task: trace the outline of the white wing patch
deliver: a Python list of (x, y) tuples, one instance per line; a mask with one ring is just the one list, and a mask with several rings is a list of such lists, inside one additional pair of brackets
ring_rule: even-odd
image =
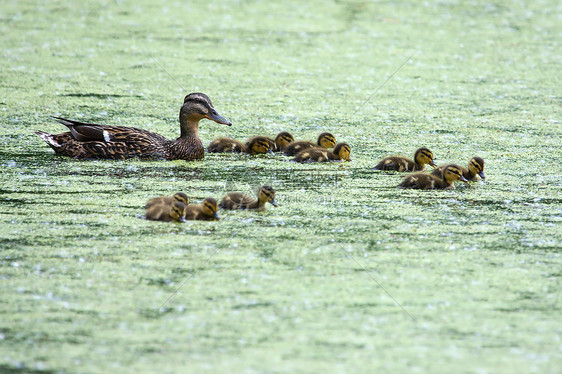
[(106, 142), (110, 142), (111, 141), (110, 134), (108, 131), (104, 130), (103, 131), (103, 135), (104, 139)]

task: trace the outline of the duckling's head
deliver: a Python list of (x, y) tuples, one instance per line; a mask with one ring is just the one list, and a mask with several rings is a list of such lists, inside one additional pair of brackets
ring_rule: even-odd
[(417, 149), (414, 156), (415, 161), (419, 164), (423, 165), (428, 164), (432, 166), (432, 167), (436, 167), (437, 166), (433, 160), (433, 155), (431, 151), (427, 148), (423, 147), (418, 149)]
[(291, 133), (285, 132), (281, 132), (275, 137), (275, 142), (277, 149), (282, 150), (288, 145), (294, 142), (294, 138)]
[(180, 111), (180, 124), (187, 124), (188, 122), (195, 123), (204, 118), (209, 119), (220, 124), (231, 126), (231, 122), (219, 114), (215, 109), (209, 97), (203, 93), (191, 93), (184, 97), (184, 102)]
[(471, 173), (471, 174), (478, 175), (483, 179), (485, 179), (484, 168), (484, 161), (482, 158), (478, 157), (473, 157), (469, 162), (468, 168)]
[(205, 198), (201, 204), (202, 208), (202, 212), (207, 216), (211, 216), (215, 218), (215, 220), (220, 220), (220, 218), (218, 214), (218, 205), (217, 201), (213, 198)]
[(328, 132), (325, 132), (320, 134), (317, 140), (317, 143), (320, 147), (325, 148), (333, 148), (336, 143), (336, 139), (335, 138), (332, 134)]
[(257, 136), (253, 138), (249, 142), (248, 146), (249, 150), (249, 153), (272, 153), (272, 150), (270, 148), (270, 144), (267, 139), (267, 138), (261, 136)]
[(178, 201), (174, 201), (174, 202), (170, 208), (170, 217), (174, 220), (180, 222), (184, 222), (186, 221), (185, 216), (186, 205), (182, 202)]
[(453, 164), (451, 164), (446, 167), (443, 172), (443, 179), (450, 183), (454, 182), (456, 180), (460, 180), (464, 182), (468, 182), (468, 180), (463, 176), (463, 172), (460, 166)]
[(275, 192), (272, 187), (268, 186), (262, 186), (258, 192), (258, 200), (261, 202), (267, 202), (271, 203), (274, 207), (278, 207), (278, 205), (275, 201)]
[(182, 203), (186, 205), (186, 206), (189, 205), (189, 199), (187, 195), (185, 193), (181, 192), (177, 192), (172, 197), (174, 201), (177, 201)]
[(350, 157), (350, 153), (351, 151), (350, 146), (346, 143), (337, 143), (334, 148), (333, 153), (340, 157), (343, 160), (347, 161), (351, 161)]

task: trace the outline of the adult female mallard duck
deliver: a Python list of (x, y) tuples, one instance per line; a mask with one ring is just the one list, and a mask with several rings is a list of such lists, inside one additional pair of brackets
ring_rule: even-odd
[(339, 143), (335, 145), (333, 152), (318, 147), (305, 149), (299, 152), (292, 161), (303, 163), (310, 162), (317, 162), (340, 161), (351, 161), (350, 156), (350, 146), (346, 143)]
[(198, 220), (209, 221), (220, 220), (218, 213), (218, 206), (217, 201), (213, 198), (207, 198), (199, 205), (191, 205), (186, 208), (185, 215), (186, 220)]
[(175, 201), (171, 204), (159, 204), (153, 205), (147, 208), (146, 213), (146, 219), (151, 220), (165, 221), (170, 222), (170, 221), (185, 222), (186, 205), (179, 201)]
[[(460, 167), (463, 173), (463, 176), (469, 181), (477, 181), (479, 175), (483, 179), (485, 179), (484, 168), (484, 160), (479, 157), (473, 157), (469, 162), (468, 169), (461, 166)], [(431, 174), (435, 175), (442, 178), (443, 171), (447, 165), (443, 165), (433, 170)]]
[(142, 159), (191, 160), (204, 159), (204, 148), (198, 136), (198, 126), (201, 119), (206, 118), (221, 124), (231, 126), (231, 122), (218, 114), (208, 96), (202, 93), (190, 93), (185, 98), (180, 111), (179, 119), (181, 132), (180, 137), (175, 140), (170, 140), (156, 133), (137, 128), (94, 124), (75, 121), (57, 117), (52, 117), (58, 122), (68, 127), (70, 131), (60, 134), (51, 134), (41, 131), (36, 132), (56, 153), (74, 158), (87, 159), (124, 159), (137, 157)]
[(425, 164), (428, 164), (434, 167), (437, 167), (433, 160), (433, 153), (427, 148), (423, 147), (418, 149), (417, 149), (414, 155), (414, 160), (405, 157), (397, 156), (390, 156), (383, 159), (373, 168), (376, 170), (393, 170), (402, 172), (425, 171)]
[(469, 182), (463, 177), (461, 167), (457, 165), (452, 164), (445, 167), (443, 173), (443, 177), (439, 177), (433, 174), (417, 173), (411, 175), (404, 179), (398, 187), (402, 188), (421, 189), (425, 190), (430, 189), (455, 189), (453, 182), (456, 180), (460, 180), (464, 182)]
[(187, 206), (188, 204), (189, 206), (189, 199), (187, 195), (185, 193), (181, 192), (177, 192), (172, 196), (166, 196), (151, 198), (147, 203), (144, 208), (147, 209), (151, 207), (151, 206), (163, 204), (166, 205), (171, 205), (175, 202), (177, 201), (181, 202)]
[(271, 203), (275, 207), (279, 207), (275, 201), (275, 192), (272, 187), (268, 186), (262, 186), (258, 192), (258, 198), (257, 200), (249, 196), (242, 193), (231, 193), (225, 196), (220, 203), (219, 207), (223, 209), (251, 209), (264, 210), (267, 202)]
[(275, 139), (270, 138), (266, 137), (270, 145), (270, 149), (274, 152), (280, 152), (284, 150), (288, 145), (294, 142), (294, 137), (288, 132), (280, 132), (276, 137)]
[(336, 143), (336, 139), (330, 132), (325, 132), (320, 134), (317, 140), (317, 145), (309, 141), (300, 141), (294, 142), (286, 146), (284, 150), (284, 154), (289, 156), (293, 156), (305, 149), (310, 148), (318, 147), (325, 148), (333, 148)]

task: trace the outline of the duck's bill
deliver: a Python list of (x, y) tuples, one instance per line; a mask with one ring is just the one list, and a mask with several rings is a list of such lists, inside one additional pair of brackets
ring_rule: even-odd
[(479, 171), (479, 176), (483, 179), (485, 179), (485, 175), (483, 171), (481, 171), (480, 173)]
[(218, 212), (215, 212), (214, 215), (213, 215), (216, 220), (220, 220), (220, 215), (219, 217)]
[(185, 217), (180, 217), (179, 223), (180, 222), (186, 222), (187, 221)]
[(231, 122), (217, 113), (210, 113), (205, 116), (206, 118), (211, 120), (220, 124), (223, 124), (229, 126), (233, 125), (231, 123)]
[(278, 207), (278, 204), (274, 201), (276, 200), (271, 200), (270, 202), (274, 207)]
[(273, 155), (274, 155), (274, 152), (270, 149), (268, 149), (268, 154)]
[(437, 165), (433, 160), (429, 162), (429, 165), (435, 168), (436, 166), (437, 168)]
[(468, 183), (468, 181), (464, 176), (460, 176), (460, 178), (459, 179), (464, 182), (467, 183)]

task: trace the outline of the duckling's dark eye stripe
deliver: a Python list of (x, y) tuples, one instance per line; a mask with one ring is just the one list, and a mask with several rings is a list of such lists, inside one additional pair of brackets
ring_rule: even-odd
[(215, 210), (213, 205), (208, 203), (205, 204), (205, 205), (209, 210), (213, 211)]

